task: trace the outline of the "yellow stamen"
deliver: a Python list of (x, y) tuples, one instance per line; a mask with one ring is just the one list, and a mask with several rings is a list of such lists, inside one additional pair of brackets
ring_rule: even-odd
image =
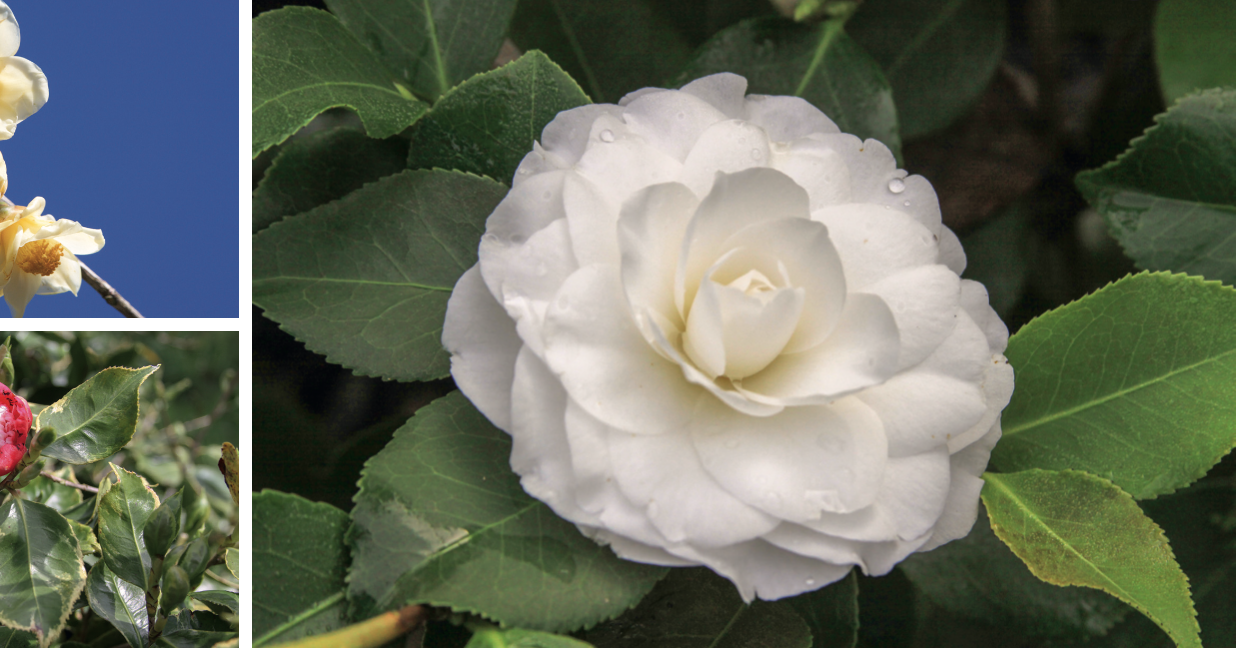
[(16, 266), (27, 273), (48, 277), (53, 274), (57, 268), (64, 251), (64, 247), (56, 241), (47, 239), (42, 239), (25, 244), (21, 247), (16, 258)]

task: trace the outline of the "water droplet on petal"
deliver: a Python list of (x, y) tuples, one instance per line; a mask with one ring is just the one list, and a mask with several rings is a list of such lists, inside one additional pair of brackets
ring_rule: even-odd
[(750, 153), (753, 160), (760, 160), (763, 156), (762, 151), (758, 150), (760, 149), (753, 148)]
[(910, 207), (911, 204), (910, 201), (904, 201), (903, 204), (903, 206), (908, 207)]
[(524, 176), (531, 174), (531, 169), (527, 167), (522, 167), (517, 170), (518, 175), (526, 175)]
[(510, 241), (515, 244), (523, 244), (527, 239), (526, 235), (518, 234), (514, 234), (510, 236)]
[(604, 142), (611, 143), (615, 141), (614, 133), (610, 130), (606, 129), (607, 130), (602, 130), (599, 134), (599, 139)]
[(812, 586), (816, 583), (815, 579), (811, 578), (807, 578), (804, 582), (806, 586)]
[(889, 191), (895, 194), (899, 194), (903, 192), (906, 187), (904, 182), (900, 179), (895, 178), (889, 181), (888, 186)]

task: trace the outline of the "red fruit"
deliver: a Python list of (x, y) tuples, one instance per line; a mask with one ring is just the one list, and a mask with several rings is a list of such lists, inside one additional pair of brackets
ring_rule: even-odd
[(21, 397), (13, 393), (7, 386), (0, 384), (0, 475), (4, 475), (12, 471), (26, 454), (26, 445), (28, 433), (32, 422), (32, 416), (27, 402)]

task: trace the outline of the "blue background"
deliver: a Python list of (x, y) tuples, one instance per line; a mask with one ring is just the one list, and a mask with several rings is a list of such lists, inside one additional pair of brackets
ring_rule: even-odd
[[(238, 34), (235, 12), (208, 4), (173, 2), (68, 2), (61, 0), (7, 0), (22, 31), (18, 55), (38, 64), (49, 80), (49, 100), (41, 110), (17, 126), (14, 137), (0, 142), (9, 175), (8, 197), (20, 206), (41, 195), (48, 201), (44, 213), (102, 230), (107, 242), (101, 251), (81, 258), (147, 317), (239, 317), (238, 131)], [(77, 299), (70, 293), (33, 298), (25, 317), (121, 317), (84, 280)], [(0, 317), (11, 315), (7, 305), (0, 305)]]

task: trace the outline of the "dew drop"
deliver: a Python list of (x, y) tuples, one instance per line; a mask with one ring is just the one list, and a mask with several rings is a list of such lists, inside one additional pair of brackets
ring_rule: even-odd
[(517, 170), (518, 175), (525, 176), (531, 174), (531, 169), (527, 167), (522, 167)]
[(807, 578), (806, 580), (805, 578), (804, 584), (808, 586), (812, 586), (816, 583), (815, 579), (811, 578)]
[(510, 236), (510, 241), (515, 244), (523, 244), (527, 239), (526, 235), (518, 234), (514, 234)]
[(615, 141), (615, 136), (611, 130), (605, 129), (607, 130), (602, 130), (599, 134), (599, 139), (604, 142), (611, 143)]
[(890, 180), (888, 184), (888, 188), (892, 193), (897, 194), (903, 193), (906, 187), (904, 182), (900, 179), (895, 178)]
[(753, 148), (750, 153), (753, 160), (760, 160), (763, 156), (762, 152), (759, 149)]
[(903, 206), (908, 207), (910, 207), (911, 204), (910, 201), (904, 201), (903, 204)]

